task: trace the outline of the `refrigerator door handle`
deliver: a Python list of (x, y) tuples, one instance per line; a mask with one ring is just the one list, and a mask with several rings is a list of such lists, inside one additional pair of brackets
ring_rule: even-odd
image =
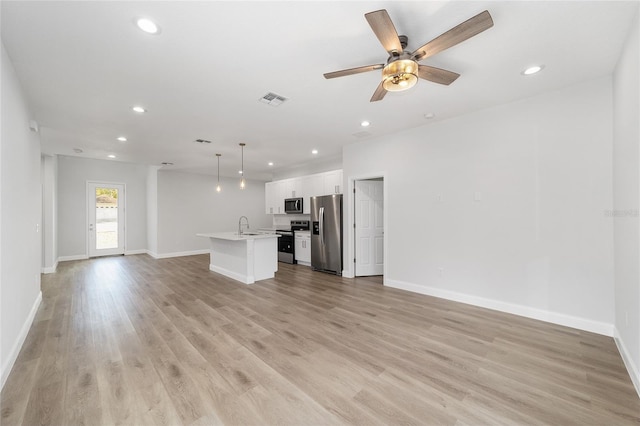
[(320, 244), (324, 246), (324, 207), (320, 207), (319, 212), (319, 224)]

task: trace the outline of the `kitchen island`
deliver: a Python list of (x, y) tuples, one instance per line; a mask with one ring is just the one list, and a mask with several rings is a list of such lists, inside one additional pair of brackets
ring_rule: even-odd
[(210, 260), (209, 269), (245, 284), (252, 284), (256, 281), (273, 278), (278, 268), (278, 261), (277, 234), (253, 233), (221, 232), (217, 233), (206, 233), (198, 234), (196, 236), (210, 238)]

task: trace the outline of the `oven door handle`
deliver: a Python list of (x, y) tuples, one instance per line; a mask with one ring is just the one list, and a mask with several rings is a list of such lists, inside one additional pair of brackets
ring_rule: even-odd
[(320, 244), (324, 246), (324, 207), (320, 207), (319, 212), (319, 228)]

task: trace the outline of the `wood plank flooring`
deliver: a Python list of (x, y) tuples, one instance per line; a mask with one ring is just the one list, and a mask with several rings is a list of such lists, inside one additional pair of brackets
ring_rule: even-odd
[(208, 270), (208, 255), (157, 260), (145, 255), (61, 262), (56, 273), (42, 276), (43, 302), (17, 361), (1, 394), (1, 425), (285, 425), (482, 424), (619, 425), (640, 423), (640, 402), (612, 338), (382, 286), (380, 277), (349, 279), (314, 272), (303, 266), (280, 264), (276, 277), (247, 287)]

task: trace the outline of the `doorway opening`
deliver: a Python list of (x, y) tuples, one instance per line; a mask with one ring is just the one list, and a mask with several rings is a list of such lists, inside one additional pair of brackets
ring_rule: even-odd
[(382, 177), (355, 180), (354, 185), (354, 265), (355, 269), (354, 273), (355, 277), (372, 276), (384, 276), (384, 181)]
[(125, 250), (125, 217), (124, 213), (125, 195), (125, 188), (124, 184), (96, 182), (87, 182), (88, 235), (88, 251), (89, 257), (124, 254)]

